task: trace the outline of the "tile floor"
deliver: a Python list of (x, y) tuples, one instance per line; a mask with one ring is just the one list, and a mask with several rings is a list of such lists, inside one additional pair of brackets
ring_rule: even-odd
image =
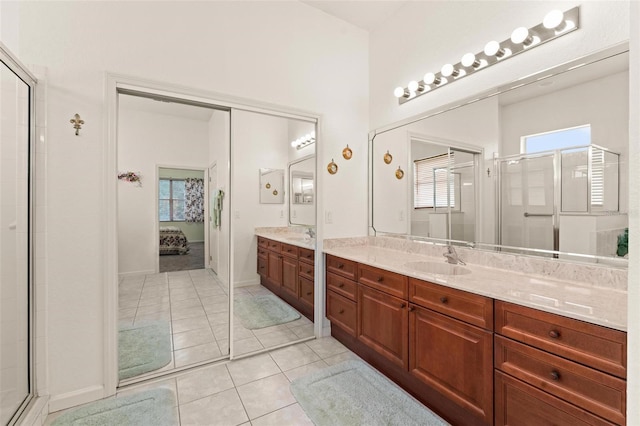
[[(174, 406), (181, 426), (193, 425), (202, 426), (214, 425), (219, 426), (246, 425), (260, 426), (275, 425), (313, 425), (289, 390), (289, 383), (301, 375), (347, 360), (359, 358), (331, 336), (290, 346), (239, 360), (225, 361), (168, 379), (160, 380), (152, 384), (132, 386), (118, 392), (115, 398), (144, 390), (162, 387), (172, 389), (176, 396)], [(45, 425), (50, 425), (53, 420), (64, 411), (48, 415)]]
[[(124, 325), (132, 325), (140, 321), (164, 319), (170, 322), (172, 337), (172, 360), (168, 365), (148, 374), (154, 374), (197, 363), (226, 357), (229, 352), (229, 311), (228, 290), (211, 269), (200, 269), (145, 275), (123, 277), (119, 283), (119, 322)], [(301, 339), (313, 336), (313, 323), (302, 315), (299, 320), (267, 328), (252, 330), (244, 328), (238, 318), (233, 321), (234, 351), (235, 356), (241, 355), (297, 341)], [(272, 292), (260, 285), (235, 288), (235, 295), (249, 294), (253, 295), (268, 294)]]

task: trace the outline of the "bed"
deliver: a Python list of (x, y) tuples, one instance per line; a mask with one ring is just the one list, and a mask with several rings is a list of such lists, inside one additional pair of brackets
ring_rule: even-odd
[(189, 251), (187, 238), (179, 228), (174, 226), (166, 226), (160, 227), (159, 234), (159, 254), (164, 255), (185, 254)]

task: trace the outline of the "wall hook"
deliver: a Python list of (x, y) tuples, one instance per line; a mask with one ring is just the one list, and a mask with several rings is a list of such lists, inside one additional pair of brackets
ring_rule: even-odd
[(72, 123), (75, 130), (75, 135), (77, 136), (79, 135), (79, 131), (82, 127), (82, 126), (85, 122), (81, 119), (80, 115), (76, 113), (72, 119), (70, 121), (71, 125)]

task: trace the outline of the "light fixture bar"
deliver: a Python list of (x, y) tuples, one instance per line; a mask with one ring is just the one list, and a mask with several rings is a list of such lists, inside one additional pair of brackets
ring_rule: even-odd
[(299, 138), (291, 142), (291, 146), (299, 150), (307, 146), (315, 143), (316, 141), (315, 136), (315, 132), (312, 132)]
[(463, 56), (460, 62), (453, 64), (445, 64), (437, 73), (427, 72), (422, 80), (418, 82), (414, 81), (410, 82), (406, 88), (397, 87), (394, 92), (400, 105), (425, 94), (487, 68), (511, 57), (572, 32), (579, 28), (579, 5), (563, 13), (557, 9), (548, 13), (542, 23), (530, 28), (520, 27), (515, 29), (509, 38), (501, 42), (489, 41), (482, 52), (474, 54), (468, 53)]

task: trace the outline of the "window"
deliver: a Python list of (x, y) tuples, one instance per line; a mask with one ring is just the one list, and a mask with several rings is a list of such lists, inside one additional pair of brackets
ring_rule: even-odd
[(159, 215), (159, 221), (163, 222), (172, 221), (185, 221), (185, 180), (163, 178), (159, 178), (159, 205), (158, 209)]
[(455, 195), (453, 179), (449, 179), (447, 171), (448, 166), (453, 162), (454, 156), (453, 152), (450, 156), (445, 154), (414, 161), (414, 208), (455, 207)]
[(554, 150), (572, 147), (589, 145), (591, 142), (591, 130), (590, 125), (558, 130), (539, 134), (523, 136), (523, 146), (522, 152), (527, 154)]

